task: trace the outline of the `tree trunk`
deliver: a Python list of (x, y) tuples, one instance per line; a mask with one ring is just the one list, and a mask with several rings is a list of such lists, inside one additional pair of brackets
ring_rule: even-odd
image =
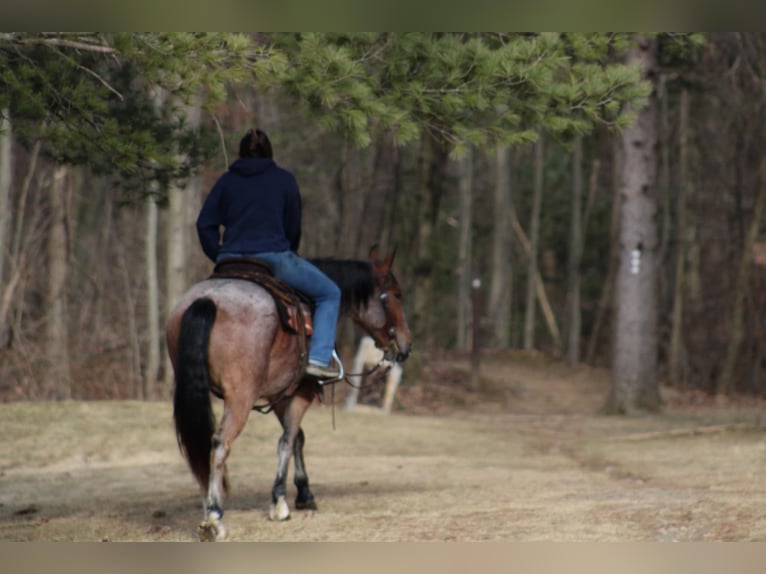
[(766, 204), (766, 157), (761, 162), (759, 172), (760, 179), (750, 224), (745, 236), (736, 284), (732, 294), (733, 299), (728, 318), (728, 343), (724, 362), (716, 382), (716, 393), (720, 395), (730, 392), (733, 386), (734, 375), (744, 336), (744, 310), (752, 266), (754, 245), (758, 237)]
[[(659, 121), (659, 132), (658, 136), (659, 154), (658, 180), (657, 185), (659, 204), (661, 211), (661, 227), (659, 231), (659, 245), (657, 257), (658, 271), (658, 308), (664, 311), (669, 308), (669, 283), (667, 275), (661, 271), (666, 268), (664, 264), (667, 256), (671, 233), (671, 210), (670, 169), (670, 141), (669, 106), (667, 88), (667, 74), (660, 74), (657, 83), (657, 98)], [(663, 317), (667, 315), (663, 312)]]
[(523, 349), (528, 350), (534, 349), (535, 321), (536, 308), (535, 301), (535, 279), (538, 273), (539, 229), (540, 215), (543, 187), (544, 142), (542, 132), (535, 144), (535, 157), (534, 164), (535, 168), (532, 211), (530, 220), (529, 235), (530, 251), (528, 263), (525, 308), (524, 332)]
[(13, 137), (12, 126), (8, 109), (1, 109), (0, 114), (0, 348), (5, 347), (8, 343), (10, 335), (10, 328), (7, 321), (8, 310), (15, 283), (12, 276), (16, 275), (12, 266), (9, 233), (11, 222), (11, 189), (13, 178), (13, 162), (12, 149)]
[[(1, 109), (0, 114), (0, 295), (5, 291), (7, 273), (10, 269), (9, 261), (10, 255), (8, 247), (9, 243), (8, 238), (11, 218), (10, 195), (13, 177), (13, 158), (12, 153), (13, 133), (8, 109)], [(2, 342), (2, 326), (0, 326), (0, 342)]]
[(48, 399), (65, 400), (71, 398), (71, 378), (69, 354), (67, 292), (68, 258), (67, 219), (66, 209), (69, 190), (69, 167), (59, 165), (54, 168), (53, 178), (49, 189), (50, 213), (50, 227), (48, 239), (48, 278), (46, 335), (45, 340), (47, 367), (47, 373), (41, 398)]
[[(186, 238), (184, 217), (186, 210), (184, 204), (186, 197), (183, 189), (172, 185), (168, 192), (168, 205), (167, 210), (165, 246), (166, 250), (165, 291), (166, 308), (169, 310), (182, 295), (186, 286), (185, 263), (185, 254)], [(169, 357), (166, 352), (164, 370), (166, 391), (164, 395), (169, 397), (170, 385), (168, 378), (172, 373), (172, 368), (169, 362)]]
[(469, 327), (471, 319), (471, 290), (472, 268), (472, 206), (473, 164), (472, 151), (470, 146), (459, 160), (458, 168), (459, 174), (460, 214), (457, 277), (458, 288), (457, 301), (457, 321), (456, 344), (457, 348), (466, 351), (470, 349), (470, 342)]
[[(620, 218), (620, 263), (617, 279), (617, 308), (614, 357), (612, 369), (612, 388), (605, 409), (609, 413), (628, 413), (658, 410), (661, 402), (657, 377), (657, 234), (655, 218), (657, 213), (656, 190), (656, 96), (653, 90), (645, 107), (639, 112), (636, 122), (622, 134), (623, 154), (623, 199)], [(628, 51), (628, 64), (640, 65), (644, 79), (652, 79), (656, 66), (656, 39), (638, 36)]]
[(429, 297), (431, 292), (431, 274), (433, 263), (430, 252), (430, 246), (432, 223), (432, 215), (429, 209), (431, 202), (431, 174), (434, 155), (434, 143), (427, 133), (423, 133), (421, 141), (420, 152), (420, 175), (414, 204), (409, 212), (414, 215), (411, 220), (410, 227), (405, 235), (411, 234), (414, 239), (413, 286), (413, 318), (415, 338), (423, 343), (425, 348), (429, 348), (433, 344), (434, 334), (431, 327), (432, 321), (428, 308)]
[(572, 160), (572, 173), (573, 181), (571, 203), (569, 255), (568, 261), (567, 312), (567, 349), (566, 360), (569, 365), (577, 364), (580, 358), (581, 317), (580, 300), (580, 265), (582, 234), (582, 136), (575, 136)]
[[(126, 321), (128, 345), (127, 350), (127, 362), (130, 367), (128, 374), (128, 380), (132, 388), (132, 397), (139, 400), (146, 399), (145, 378), (142, 374), (142, 355), (138, 329), (137, 314), (137, 299), (134, 293), (133, 276), (129, 262), (130, 248), (132, 242), (125, 240), (126, 233), (122, 233), (116, 240), (117, 258), (123, 281), (123, 296), (125, 308), (124, 316)], [(126, 214), (124, 210), (118, 214), (121, 219), (126, 218)], [(124, 223), (119, 227), (125, 227)]]
[[(168, 311), (188, 288), (186, 271), (187, 255), (186, 248), (194, 234), (194, 222), (188, 220), (187, 215), (190, 211), (186, 203), (192, 199), (198, 197), (201, 180), (198, 175), (189, 179), (185, 187), (171, 185), (168, 191), (168, 202), (165, 245), (166, 249), (166, 286), (165, 295), (166, 307)], [(164, 376), (164, 389), (155, 389), (151, 394), (162, 398), (170, 396), (172, 385), (172, 369), (169, 356), (166, 352), (163, 372)], [(194, 104), (190, 104), (187, 109), (187, 125), (199, 127), (201, 119), (201, 101)]]
[(679, 141), (679, 181), (677, 203), (676, 254), (672, 308), (671, 335), (669, 357), (670, 382), (676, 386), (681, 383), (682, 375), (681, 371), (683, 355), (683, 330), (684, 284), (686, 249), (686, 188), (688, 184), (688, 124), (689, 110), (688, 91), (684, 88), (681, 93), (680, 110)]
[(157, 257), (158, 227), (158, 208), (155, 196), (149, 195), (145, 201), (146, 218), (145, 241), (145, 262), (147, 301), (147, 353), (146, 366), (143, 378), (142, 398), (147, 399), (152, 397), (157, 386), (161, 352), (159, 308), (159, 278)]
[(510, 151), (508, 147), (501, 146), (496, 149), (496, 167), (497, 173), (495, 186), (494, 205), (494, 222), (492, 252), (492, 264), (489, 303), (487, 312), (492, 319), (494, 347), (502, 348), (509, 347), (511, 304), (512, 276), (511, 261), (511, 230), (508, 224), (508, 215), (511, 205), (511, 180)]

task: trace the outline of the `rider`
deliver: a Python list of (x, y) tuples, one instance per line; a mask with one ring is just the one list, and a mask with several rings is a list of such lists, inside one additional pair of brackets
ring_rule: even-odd
[[(311, 341), (307, 374), (320, 379), (337, 378), (339, 371), (332, 361), (340, 303), (340, 288), (313, 264), (297, 255), (301, 234), (301, 199), (297, 182), (292, 173), (274, 163), (272, 147), (268, 135), (259, 129), (250, 129), (240, 141), (239, 157), (217, 181), (205, 201), (196, 223), (200, 243), (205, 254), (215, 263), (231, 258), (247, 257), (260, 259), (270, 264), (276, 277), (312, 298), (315, 304), (314, 331)], [(220, 226), (225, 228), (221, 239)]]

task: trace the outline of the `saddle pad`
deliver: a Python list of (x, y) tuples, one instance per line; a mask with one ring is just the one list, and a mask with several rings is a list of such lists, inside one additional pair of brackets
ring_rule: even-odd
[(287, 330), (296, 334), (300, 332), (301, 321), (307, 336), (311, 336), (313, 332), (312, 316), (313, 302), (305, 295), (274, 276), (271, 266), (264, 261), (250, 258), (235, 258), (225, 260), (216, 264), (211, 279), (231, 278), (247, 280), (259, 285), (268, 291), (274, 299), (282, 325)]

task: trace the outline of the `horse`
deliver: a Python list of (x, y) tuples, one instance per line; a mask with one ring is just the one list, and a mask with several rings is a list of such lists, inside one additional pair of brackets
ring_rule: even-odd
[[(174, 372), (173, 413), (178, 444), (202, 493), (204, 518), (196, 531), (201, 541), (213, 541), (227, 537), (223, 521), (223, 496), (229, 492), (225, 466), (233, 443), (245, 426), (250, 411), (264, 405), (272, 408), (283, 429), (278, 445), (278, 460), (269, 515), (270, 520), (286, 520), (291, 515), (286, 499), (287, 472), (291, 456), (294, 460), (294, 483), (297, 489), (295, 509), (316, 509), (303, 458), (305, 436), (301, 426), (302, 417), (322, 391), (321, 383), (304, 375), (307, 362), (306, 337), (284, 328), (276, 301), (262, 285), (238, 278), (219, 278), (213, 277), (193, 285), (178, 301), (168, 316), (166, 332), (169, 353)], [(391, 269), (396, 251), (381, 260), (377, 247), (372, 247), (368, 260), (315, 259), (311, 261), (340, 287), (341, 293), (340, 318), (350, 318), (371, 336), (389, 360), (403, 362), (411, 351), (412, 337), (402, 306), (402, 291)], [(211, 393), (223, 399), (223, 412), (220, 423), (216, 423), (211, 403)]]
[(346, 411), (353, 411), (359, 408), (357, 404), (360, 388), (364, 381), (365, 375), (364, 370), (371, 367), (370, 375), (380, 372), (381, 374), (385, 373), (385, 391), (380, 411), (389, 415), (393, 406), (396, 391), (401, 381), (403, 370), (400, 364), (386, 360), (384, 352), (376, 346), (374, 339), (368, 336), (363, 336), (360, 341), (353, 363), (352, 372), (348, 377), (351, 387), (346, 399)]

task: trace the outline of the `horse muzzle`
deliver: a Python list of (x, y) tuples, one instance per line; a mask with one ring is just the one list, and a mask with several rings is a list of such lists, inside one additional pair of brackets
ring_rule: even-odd
[(403, 349), (395, 339), (392, 339), (384, 350), (384, 357), (386, 360), (399, 363), (403, 363), (409, 357), (411, 350), (411, 344), (408, 343)]

